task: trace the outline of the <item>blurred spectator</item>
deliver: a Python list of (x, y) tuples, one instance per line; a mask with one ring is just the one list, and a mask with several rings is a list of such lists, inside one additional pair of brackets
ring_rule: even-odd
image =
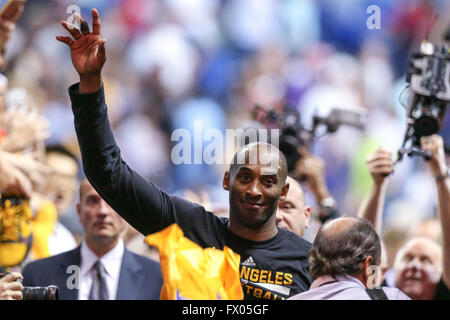
[(70, 152), (61, 146), (48, 146), (46, 149), (46, 155), (47, 165), (52, 169), (52, 173), (44, 186), (40, 191), (46, 198), (54, 204), (57, 214), (57, 220), (54, 226), (53, 232), (49, 239), (49, 250), (51, 255), (57, 254), (75, 248), (77, 244), (74, 235), (80, 238), (82, 234), (82, 229), (74, 212), (71, 210), (75, 205), (74, 200), (78, 183), (78, 177), (79, 171), (77, 158)]
[[(440, 221), (440, 227), (442, 235), (442, 248), (434, 239), (440, 239), (439, 232), (428, 238), (420, 237), (427, 234), (426, 229), (422, 228), (423, 232), (418, 227), (409, 234), (413, 237), (401, 247), (396, 254), (393, 271), (395, 286), (402, 290), (413, 299), (427, 300), (434, 299), (450, 299), (449, 273), (449, 261), (450, 249), (447, 240), (449, 236), (450, 214), (448, 204), (450, 200), (450, 178), (444, 152), (443, 138), (437, 135), (421, 137), (421, 148), (430, 152), (431, 156), (427, 164), (437, 187)], [(367, 165), (373, 179), (372, 189), (363, 202), (359, 215), (371, 221), (380, 234), (381, 232), (383, 205), (388, 181), (387, 177), (392, 173), (393, 167), (392, 154), (379, 147), (367, 157)]]
[(442, 247), (433, 241), (427, 238), (421, 238), (417, 237), (408, 241), (398, 252), (394, 263), (395, 281), (395, 286), (407, 294), (413, 299), (418, 300), (450, 299), (450, 292), (446, 283), (441, 279), (443, 264)]
[[(24, 286), (39, 286), (58, 285), (60, 290), (59, 295), (61, 300), (129, 300), (158, 300), (162, 284), (162, 278), (159, 264), (148, 259), (129, 252), (124, 246), (121, 236), (126, 227), (126, 223), (98, 194), (85, 177), (80, 184), (80, 201), (77, 205), (78, 214), (85, 231), (85, 237), (81, 245), (77, 248), (61, 254), (29, 263), (23, 271)], [(70, 278), (73, 274), (72, 265), (79, 266), (79, 272), (73, 289), (69, 289)]]
[(303, 236), (305, 231), (308, 227), (311, 213), (311, 208), (305, 204), (305, 201), (303, 191), (299, 183), (294, 179), (288, 176), (286, 181), (290, 186), (286, 199), (279, 201), (276, 215), (277, 221), (277, 227), (284, 228), (295, 233), (300, 236)]

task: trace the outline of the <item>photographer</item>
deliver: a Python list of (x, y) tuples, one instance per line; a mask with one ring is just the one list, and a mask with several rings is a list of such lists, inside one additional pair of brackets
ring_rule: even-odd
[[(430, 160), (426, 163), (435, 180), (438, 194), (438, 207), (441, 224), (443, 240), (443, 247), (427, 238), (412, 238), (398, 252), (394, 262), (395, 279), (395, 285), (413, 299), (450, 299), (450, 293), (450, 179), (444, 153), (443, 139), (438, 135), (421, 137), (421, 148), (425, 151), (429, 151), (431, 155)], [(387, 177), (392, 172), (393, 164), (391, 154), (380, 148), (367, 157), (367, 165), (374, 181), (373, 186), (363, 202), (359, 212), (359, 216), (367, 218), (380, 233), (381, 227), (382, 210), (388, 181)]]
[(0, 274), (0, 300), (22, 300), (22, 293), (23, 287), (22, 283), (17, 280), (22, 280), (23, 276), (17, 272), (14, 272), (4, 275)]

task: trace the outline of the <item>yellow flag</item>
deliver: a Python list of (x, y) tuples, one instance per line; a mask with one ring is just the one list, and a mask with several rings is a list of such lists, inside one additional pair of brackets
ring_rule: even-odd
[(212, 248), (208, 248), (204, 249), (184, 236), (183, 232), (177, 224), (172, 225), (157, 233), (147, 236), (145, 240), (148, 244), (159, 248), (161, 268), (164, 282), (161, 294), (161, 300), (168, 300), (186, 299), (197, 300), (214, 300), (218, 299), (229, 300), (243, 300), (243, 294), (240, 282), (239, 271), (240, 256), (225, 246), (223, 251)]

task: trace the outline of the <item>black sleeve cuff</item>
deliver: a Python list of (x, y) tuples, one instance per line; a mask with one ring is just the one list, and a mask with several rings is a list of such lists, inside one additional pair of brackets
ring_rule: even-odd
[(81, 114), (91, 113), (95, 113), (97, 112), (96, 108), (102, 107), (105, 103), (104, 89), (103, 84), (96, 92), (84, 94), (79, 94), (79, 82), (70, 86), (68, 90), (72, 105), (72, 109), (75, 117)]

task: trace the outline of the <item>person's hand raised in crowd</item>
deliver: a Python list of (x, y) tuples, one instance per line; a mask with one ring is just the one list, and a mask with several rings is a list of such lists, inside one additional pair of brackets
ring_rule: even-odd
[(386, 178), (392, 173), (394, 164), (391, 153), (380, 146), (374, 151), (367, 156), (366, 160), (366, 164), (374, 182), (377, 186), (388, 180)]
[(447, 173), (448, 167), (446, 163), (443, 138), (435, 133), (434, 135), (423, 137), (421, 139), (421, 148), (425, 151), (429, 151), (431, 155), (430, 159), (427, 163), (430, 170), (433, 176), (436, 177), (445, 176)]
[(5, 62), (4, 56), (6, 44), (10, 37), (10, 36), (15, 28), (15, 24), (10, 21), (6, 20), (5, 20), (0, 17), (0, 68), (4, 66)]
[(64, 21), (62, 22), (62, 26), (71, 34), (73, 38), (66, 36), (57, 36), (56, 39), (68, 45), (70, 49), (71, 53), (72, 62), (76, 70), (80, 76), (80, 93), (83, 93), (95, 91), (101, 87), (101, 71), (106, 59), (105, 43), (106, 39), (101, 36), (101, 23), (97, 9), (92, 9), (92, 31), (90, 33), (88, 24), (75, 12), (75, 18), (79, 19), (81, 31)]
[(0, 278), (0, 300), (22, 300), (23, 296), (22, 295), (23, 286), (21, 282), (16, 280), (23, 279), (22, 273), (15, 272), (7, 274)]
[(16, 196), (22, 196), (26, 198), (30, 198), (33, 190), (46, 181), (46, 176), (51, 172), (50, 168), (43, 164), (38, 162), (28, 155), (13, 154), (1, 151), (0, 152), (0, 191), (4, 194)]
[(295, 170), (295, 178), (299, 180), (305, 180), (308, 187), (315, 195), (319, 202), (323, 199), (330, 196), (326, 185), (325, 176), (325, 162), (321, 159), (312, 155), (306, 148), (300, 146), (298, 149), (299, 154), (301, 155), (301, 159), (296, 163)]
[(39, 186), (46, 182), (48, 176), (52, 173), (52, 169), (48, 166), (34, 159), (32, 155), (25, 155), (9, 153), (3, 153), (3, 157), (20, 170), (28, 177), (34, 186)]
[(6, 44), (15, 28), (16, 22), (22, 14), (25, 2), (25, 0), (16, 0), (7, 4), (5, 9), (0, 17), (0, 67), (4, 66), (4, 55), (6, 48)]
[(35, 111), (31, 111), (26, 113), (15, 111), (8, 111), (0, 116), (0, 125), (7, 132), (7, 136), (2, 139), (0, 143), (2, 150), (10, 152), (20, 152), (28, 148), (32, 147), (37, 143), (44, 141), (50, 137), (49, 124), (47, 119)]

